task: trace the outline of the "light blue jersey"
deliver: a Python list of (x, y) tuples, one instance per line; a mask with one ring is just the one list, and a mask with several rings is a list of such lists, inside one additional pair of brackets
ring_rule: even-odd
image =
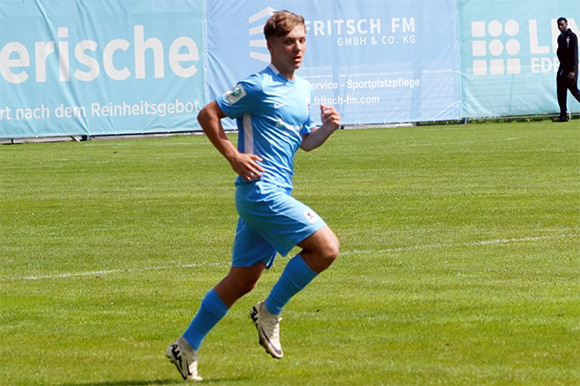
[(306, 80), (296, 77), (294, 81), (290, 81), (278, 72), (275, 66), (271, 65), (262, 71), (249, 77), (237, 84), (235, 88), (216, 99), (217, 104), (227, 116), (236, 119), (239, 131), (238, 150), (244, 153), (259, 155), (262, 159), (259, 163), (265, 171), (259, 180), (248, 182), (238, 177), (236, 181), (236, 207), (240, 216), (233, 249), (232, 267), (248, 267), (262, 261), (269, 269), (277, 252), (284, 256), (297, 244), (327, 224), (312, 209), (291, 197), (294, 155), (302, 142), (302, 135), (309, 134), (314, 127), (310, 112), (310, 106), (312, 99), (312, 88)]
[[(220, 96), (216, 100), (217, 104), (228, 117), (236, 119), (239, 131), (238, 150), (243, 153), (259, 155), (263, 160), (260, 164), (265, 170), (260, 181), (292, 189), (293, 166), (294, 156), (302, 141), (302, 135), (308, 134), (314, 127), (310, 112), (310, 106), (313, 99), (311, 86), (309, 82), (296, 76), (293, 82), (285, 78), (273, 65), (269, 65), (266, 69), (238, 83), (234, 89)], [(239, 176), (235, 184), (247, 184)]]

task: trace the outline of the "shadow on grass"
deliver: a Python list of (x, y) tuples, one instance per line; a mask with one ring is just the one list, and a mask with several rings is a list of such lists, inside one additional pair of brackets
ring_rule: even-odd
[[(158, 386), (167, 385), (185, 385), (184, 381), (180, 379), (168, 379), (164, 380), (132, 380), (110, 381), (93, 383), (89, 382), (84, 383), (62, 384), (57, 386), (135, 386), (160, 385)], [(226, 378), (204, 379), (203, 383), (191, 382), (186, 383), (192, 385), (197, 384), (209, 385), (216, 384), (222, 384), (223, 382), (232, 383), (240, 381), (246, 381), (250, 378), (244, 377), (239, 378)]]
[(183, 384), (184, 382), (178, 379), (166, 380), (153, 380), (155, 381), (147, 380), (141, 380), (143, 381), (135, 380), (110, 381), (93, 383), (91, 382), (84, 383), (64, 384), (58, 386), (135, 386), (158, 385), (166, 385)]

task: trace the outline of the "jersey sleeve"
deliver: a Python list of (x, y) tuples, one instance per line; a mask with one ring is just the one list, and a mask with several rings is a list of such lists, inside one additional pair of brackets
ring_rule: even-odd
[(261, 93), (261, 86), (258, 80), (255, 76), (251, 76), (245, 80), (240, 82), (232, 89), (217, 97), (216, 102), (223, 112), (229, 117), (234, 119), (245, 114), (250, 114), (254, 113), (259, 105), (259, 100)]
[(571, 45), (572, 49), (572, 72), (574, 72), (577, 76), (578, 74), (578, 39), (576, 34), (572, 33), (571, 35), (572, 39)]
[(308, 89), (309, 94), (308, 99), (309, 97), (308, 104), (308, 116), (307, 120), (305, 124), (302, 128), (300, 132), (301, 135), (305, 135), (310, 133), (315, 126), (315, 125), (312, 118), (312, 109), (316, 109), (316, 106), (313, 106), (313, 91), (310, 85), (310, 83)]

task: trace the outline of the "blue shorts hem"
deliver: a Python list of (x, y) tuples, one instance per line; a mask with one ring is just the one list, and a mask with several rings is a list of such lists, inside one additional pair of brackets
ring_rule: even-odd
[(292, 197), (289, 190), (271, 184), (261, 183), (238, 185), (236, 191), (236, 207), (240, 216), (233, 249), (232, 266), (243, 267), (251, 266), (259, 262), (264, 262), (268, 267), (272, 265), (277, 251), (281, 256), (285, 256), (298, 244), (326, 225), (324, 221), (309, 207)]

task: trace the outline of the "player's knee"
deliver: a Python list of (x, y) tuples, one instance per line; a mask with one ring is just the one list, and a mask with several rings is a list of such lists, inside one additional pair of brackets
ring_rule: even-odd
[(224, 285), (231, 293), (236, 295), (236, 298), (239, 298), (252, 291), (257, 285), (258, 277), (254, 277), (253, 275), (244, 275), (237, 272), (230, 272), (224, 281)]
[(246, 279), (241, 279), (236, 282), (236, 285), (238, 289), (238, 291), (242, 296), (250, 292), (256, 287), (257, 283), (258, 282), (250, 278), (244, 278)]
[(321, 272), (330, 266), (335, 261), (339, 254), (340, 244), (335, 234), (328, 227), (324, 227), (299, 245), (303, 250), (302, 256), (312, 269), (317, 272)]
[(334, 262), (339, 255), (340, 245), (338, 239), (335, 237), (331, 237), (325, 242), (320, 251), (320, 257), (326, 264), (328, 266)]

